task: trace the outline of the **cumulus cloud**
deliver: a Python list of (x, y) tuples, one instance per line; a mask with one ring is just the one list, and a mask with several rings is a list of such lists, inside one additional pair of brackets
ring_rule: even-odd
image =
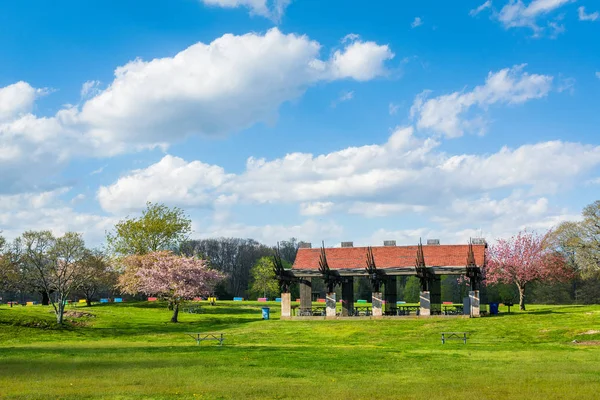
[(164, 202), (181, 206), (199, 207), (212, 205), (218, 195), (213, 192), (230, 178), (221, 167), (205, 164), (199, 161), (187, 162), (180, 158), (167, 155), (157, 163), (145, 169), (135, 170), (120, 179), (114, 184), (110, 186), (101, 186), (98, 191), (98, 198), (103, 209), (110, 212), (118, 212), (139, 209), (140, 204), (150, 201), (155, 202)]
[(157, 147), (163, 148), (190, 135), (224, 135), (242, 130), (257, 123), (273, 123), (281, 104), (299, 97), (313, 84), (341, 79), (367, 80), (387, 74), (385, 62), (394, 56), (388, 46), (355, 40), (339, 49), (328, 59), (320, 59), (321, 44), (305, 36), (282, 33), (276, 27), (263, 34), (225, 35), (208, 44), (197, 43), (173, 56), (146, 61), (138, 59), (116, 68), (114, 80), (102, 91), (94, 80), (83, 85), (82, 93), (90, 97), (80, 106), (67, 106), (51, 117), (38, 117), (32, 114), (35, 98), (46, 92), (21, 82), (0, 89), (0, 167), (7, 173), (0, 177), (0, 191), (14, 191), (17, 186), (25, 184), (19, 177), (28, 176), (27, 182), (36, 181), (32, 171), (54, 173), (73, 157), (80, 155), (104, 157), (125, 152)]
[[(92, 246), (97, 245), (103, 241), (105, 232), (111, 229), (118, 220), (116, 217), (110, 217), (89, 213), (79, 213), (61, 200), (61, 196), (68, 194), (70, 188), (60, 188), (55, 190), (40, 192), (27, 192), (14, 195), (0, 195), (0, 224), (3, 228), (2, 234), (9, 239), (17, 238), (25, 230), (51, 230), (56, 236), (71, 231), (82, 233), (87, 243)], [(75, 203), (81, 200), (81, 194), (71, 198), (71, 203)]]
[[(294, 153), (272, 160), (249, 158), (244, 172), (237, 174), (227, 174), (220, 167), (203, 164), (198, 161), (189, 162), (169, 156), (145, 169), (136, 171), (99, 190), (98, 197), (105, 211), (122, 212), (124, 208), (142, 208), (146, 201), (160, 198), (172, 204), (205, 207), (220, 196), (229, 196), (231, 203), (262, 204), (300, 204), (300, 215), (314, 216), (327, 214), (333, 211), (375, 217), (429, 211), (451, 212), (467, 208), (457, 200), (478, 196), (484, 199), (492, 193), (519, 190), (523, 198), (553, 194), (571, 185), (573, 180), (588, 173), (600, 165), (600, 146), (595, 146), (555, 141), (526, 145), (513, 149), (505, 147), (495, 153), (485, 155), (463, 154), (450, 155), (436, 149), (439, 143), (431, 139), (420, 139), (414, 136), (413, 127), (398, 128), (385, 143), (348, 148), (321, 155)], [(529, 215), (536, 209), (543, 211), (543, 201), (528, 208)], [(496, 206), (494, 196), (478, 205), (489, 204), (488, 209)]]
[(530, 74), (524, 71), (525, 64), (489, 73), (484, 85), (475, 87), (471, 92), (456, 92), (429, 99), (430, 91), (426, 91), (417, 96), (411, 108), (411, 116), (417, 120), (417, 128), (422, 129), (428, 129), (436, 133), (450, 137), (458, 137), (469, 131), (484, 132), (485, 122), (480, 116), (469, 119), (465, 118), (465, 114), (471, 109), (476, 108), (480, 110), (495, 104), (517, 104), (547, 96), (552, 87), (553, 77), (548, 75)]
[(34, 88), (29, 84), (20, 80), (19, 82), (0, 88), (0, 123), (13, 119), (21, 115), (31, 112), (36, 98), (47, 93), (47, 89), (38, 89)]

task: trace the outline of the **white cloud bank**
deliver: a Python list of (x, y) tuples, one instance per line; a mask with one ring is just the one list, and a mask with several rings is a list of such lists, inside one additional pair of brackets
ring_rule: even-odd
[(116, 68), (114, 80), (102, 91), (96, 81), (87, 82), (82, 89), (82, 95), (93, 96), (81, 105), (64, 108), (51, 117), (36, 117), (33, 112), (35, 98), (47, 92), (21, 82), (0, 89), (0, 169), (10, 172), (0, 176), (0, 190), (12, 191), (28, 182), (34, 181), (39, 171), (55, 172), (70, 158), (81, 155), (101, 157), (158, 146), (165, 147), (190, 135), (224, 135), (242, 130), (257, 123), (273, 123), (282, 103), (298, 98), (309, 87), (320, 82), (348, 79), (363, 81), (386, 75), (385, 62), (395, 56), (388, 46), (358, 39), (347, 43), (325, 60), (319, 57), (321, 44), (302, 35), (285, 34), (274, 28), (263, 34), (225, 35), (208, 44), (196, 43), (174, 56), (146, 61), (138, 59)]
[(411, 109), (411, 116), (417, 120), (416, 124), (419, 129), (428, 129), (436, 133), (450, 137), (461, 137), (465, 132), (474, 131), (478, 133), (483, 133), (485, 129), (485, 121), (479, 116), (468, 119), (464, 115), (471, 109), (476, 108), (481, 110), (495, 104), (519, 104), (534, 99), (545, 97), (550, 91), (552, 87), (553, 77), (548, 75), (530, 74), (524, 71), (525, 65), (518, 65), (511, 68), (506, 68), (496, 72), (489, 72), (484, 85), (478, 86), (468, 92), (456, 92), (434, 98), (427, 98), (431, 91), (425, 91), (416, 98)]

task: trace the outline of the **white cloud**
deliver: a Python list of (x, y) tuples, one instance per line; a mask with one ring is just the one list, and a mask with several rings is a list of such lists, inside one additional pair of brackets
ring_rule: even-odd
[(470, 9), (469, 15), (474, 16), (478, 15), (478, 14), (486, 9), (491, 8), (492, 4), (492, 0), (488, 0), (476, 8), (471, 10)]
[(300, 203), (300, 214), (306, 216), (316, 216), (325, 215), (331, 212), (334, 206), (334, 202), (310, 202), (306, 203)]
[(598, 79), (600, 79), (600, 71), (597, 71), (595, 74)]
[[(51, 230), (56, 236), (71, 231), (82, 233), (89, 247), (101, 244), (104, 240), (105, 232), (111, 229), (117, 221), (117, 217), (108, 217), (87, 213), (80, 213), (75, 211), (60, 200), (60, 196), (64, 195), (69, 191), (68, 187), (54, 190), (36, 193), (23, 193), (16, 195), (0, 195), (0, 224), (3, 228), (3, 235), (9, 239), (15, 238), (27, 230)], [(81, 195), (73, 197), (72, 201), (78, 199)]]
[(45, 93), (45, 89), (35, 89), (23, 81), (0, 89), (0, 168), (4, 172), (0, 178), (0, 192), (15, 191), (18, 186), (31, 186), (56, 172), (72, 157), (83, 155), (103, 157), (126, 152), (158, 147), (164, 148), (191, 135), (222, 135), (239, 131), (258, 123), (274, 123), (280, 104), (299, 98), (310, 85), (341, 79), (369, 80), (387, 73), (385, 62), (394, 56), (388, 46), (357, 40), (338, 50), (328, 59), (319, 59), (321, 45), (305, 36), (282, 33), (276, 27), (263, 34), (252, 33), (239, 36), (227, 34), (208, 44), (197, 43), (173, 56), (146, 61), (138, 59), (115, 69), (115, 79), (104, 89), (92, 95), (97, 83), (84, 83), (84, 94), (92, 96), (79, 107), (67, 106), (51, 117), (38, 117), (32, 114), (35, 98)]
[(415, 28), (421, 26), (423, 23), (422, 19), (419, 17), (415, 17), (415, 18), (411, 24), (411, 28)]
[(96, 80), (89, 80), (91, 81), (87, 81), (83, 84), (80, 92), (80, 96), (83, 98), (94, 96), (100, 92), (99, 85), (100, 87), (101, 82)]
[(574, 180), (600, 166), (600, 147), (556, 141), (525, 145), (514, 149), (504, 148), (495, 153), (486, 155), (463, 154), (451, 155), (436, 150), (438, 143), (430, 139), (418, 139), (413, 134), (413, 128), (398, 128), (384, 144), (353, 147), (321, 155), (294, 153), (272, 160), (249, 158), (244, 172), (239, 174), (226, 174), (221, 167), (207, 165), (197, 161), (188, 162), (169, 156), (145, 169), (134, 171), (111, 185), (100, 189), (98, 197), (104, 209), (113, 212), (142, 208), (146, 201), (160, 199), (170, 204), (205, 207), (215, 202), (218, 196), (227, 196), (229, 203), (262, 204), (299, 204), (301, 215), (324, 215), (333, 211), (374, 217), (410, 213), (419, 213), (432, 209), (442, 215), (464, 209), (464, 200), (479, 197), (484, 199), (476, 205), (480, 208), (487, 204), (488, 209), (503, 205), (504, 211), (511, 208), (495, 196), (507, 190), (512, 191), (518, 190), (529, 213), (536, 209), (543, 211), (544, 202), (529, 204), (529, 197), (553, 194), (572, 185)]
[[(500, 11), (497, 15), (498, 20), (507, 28), (520, 27), (527, 27), (531, 28), (536, 36), (540, 35), (543, 29), (539, 26), (537, 21), (540, 17), (548, 14), (560, 8), (569, 3), (575, 0), (533, 0), (527, 6), (520, 0), (510, 0)], [(556, 34), (558, 29), (551, 26)]]
[(334, 101), (332, 103), (332, 107), (336, 107), (339, 103), (346, 102), (352, 100), (354, 97), (354, 91), (346, 91), (341, 93), (339, 97)]
[(112, 186), (100, 186), (97, 197), (103, 210), (115, 213), (138, 209), (148, 201), (157, 202), (164, 202), (178, 206), (199, 207), (212, 206), (217, 194), (213, 192), (230, 178), (221, 167), (205, 164), (199, 161), (187, 162), (180, 158), (167, 155), (157, 163), (145, 169), (135, 170), (120, 179)]
[(1, 122), (13, 119), (21, 115), (31, 112), (36, 98), (47, 93), (47, 89), (36, 89), (27, 83), (22, 81), (18, 82), (4, 87), (0, 87), (0, 124)]
[(384, 76), (388, 73), (385, 67), (385, 62), (393, 58), (394, 54), (387, 45), (379, 45), (374, 42), (366, 42), (354, 41), (343, 49), (343, 51), (337, 50), (333, 55), (328, 66), (325, 66), (326, 75), (330, 75), (330, 79), (341, 79), (350, 78), (359, 81), (365, 81), (370, 80), (379, 76)]
[(272, 1), (264, 0), (201, 0), (205, 5), (218, 7), (229, 8), (245, 7), (250, 9), (251, 14), (259, 15), (270, 19), (276, 22), (280, 21), (284, 13), (286, 8), (291, 2), (291, 0), (270, 0)]
[(597, 11), (589, 14), (586, 14), (585, 9), (585, 7), (581, 6), (578, 9), (578, 17), (580, 21), (596, 21), (599, 17), (600, 19), (600, 13), (598, 12)]
[(396, 115), (398, 110), (400, 107), (400, 105), (398, 104), (393, 103), (389, 103), (388, 108), (389, 115)]
[(526, 65), (518, 65), (495, 72), (490, 72), (484, 85), (475, 87), (471, 92), (458, 92), (429, 99), (430, 91), (425, 91), (416, 98), (411, 109), (411, 116), (417, 119), (417, 128), (422, 129), (428, 129), (448, 137), (458, 137), (469, 131), (475, 131), (480, 133), (484, 130), (485, 122), (481, 117), (466, 119), (465, 114), (474, 107), (482, 109), (495, 104), (517, 104), (547, 96), (552, 87), (553, 76), (530, 74), (523, 71)]

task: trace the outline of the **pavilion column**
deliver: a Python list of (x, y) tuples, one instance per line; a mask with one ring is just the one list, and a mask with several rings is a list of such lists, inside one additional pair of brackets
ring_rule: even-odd
[(471, 291), (469, 292), (470, 312), (470, 316), (473, 317), (479, 317), (480, 315), (480, 301), (479, 292), (480, 291), (476, 290), (475, 291)]
[(391, 313), (393, 309), (396, 309), (397, 303), (397, 280), (396, 276), (391, 276), (386, 280), (385, 285), (385, 308), (386, 314)]
[(419, 315), (422, 316), (429, 316), (431, 315), (431, 311), (430, 292), (428, 291), (421, 291), (420, 294), (420, 306)]
[(300, 292), (300, 311), (312, 310), (312, 285), (311, 278), (303, 278), (300, 282), (299, 286)]
[(352, 277), (348, 277), (343, 279), (342, 286), (342, 316), (349, 316), (353, 315), (354, 311), (354, 288), (353, 286), (354, 282)]
[(431, 314), (435, 313), (437, 314), (441, 314), (441, 307), (442, 303), (441, 298), (441, 277), (439, 276), (433, 275), (430, 280), (429, 286), (430, 296), (430, 304)]
[(336, 292), (326, 293), (326, 317), (329, 318), (335, 318), (336, 316)]
[(375, 317), (381, 317), (382, 315), (382, 293), (380, 292), (372, 292), (372, 316)]
[(289, 319), (291, 316), (291, 293), (287, 292), (288, 293), (281, 293), (281, 319)]

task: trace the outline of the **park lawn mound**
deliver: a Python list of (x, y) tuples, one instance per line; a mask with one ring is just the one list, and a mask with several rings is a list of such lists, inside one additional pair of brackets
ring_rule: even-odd
[[(262, 320), (259, 304), (239, 304), (221, 301), (206, 314), (181, 314), (181, 323), (169, 323), (170, 313), (166, 308), (147, 307), (145, 302), (84, 307), (72, 306), (67, 311), (95, 315), (75, 314), (70, 319), (86, 321), (86, 325), (73, 325), (66, 329), (49, 329), (13, 325), (14, 321), (52, 321), (47, 307), (0, 308), (0, 397), (10, 399), (84, 398), (155, 399), (197, 398), (212, 399), (310, 399), (314, 398), (343, 399), (469, 399), (473, 398), (582, 399), (595, 398), (600, 390), (600, 353), (589, 347), (597, 345), (595, 317), (600, 306), (531, 306), (529, 311), (475, 319), (455, 318), (416, 318), (371, 320), (279, 321), (277, 305), (271, 305), (271, 320)], [(185, 332), (222, 332), (226, 336), (223, 346), (210, 342), (198, 346)], [(456, 340), (441, 344), (440, 332), (470, 332), (467, 344)]]

